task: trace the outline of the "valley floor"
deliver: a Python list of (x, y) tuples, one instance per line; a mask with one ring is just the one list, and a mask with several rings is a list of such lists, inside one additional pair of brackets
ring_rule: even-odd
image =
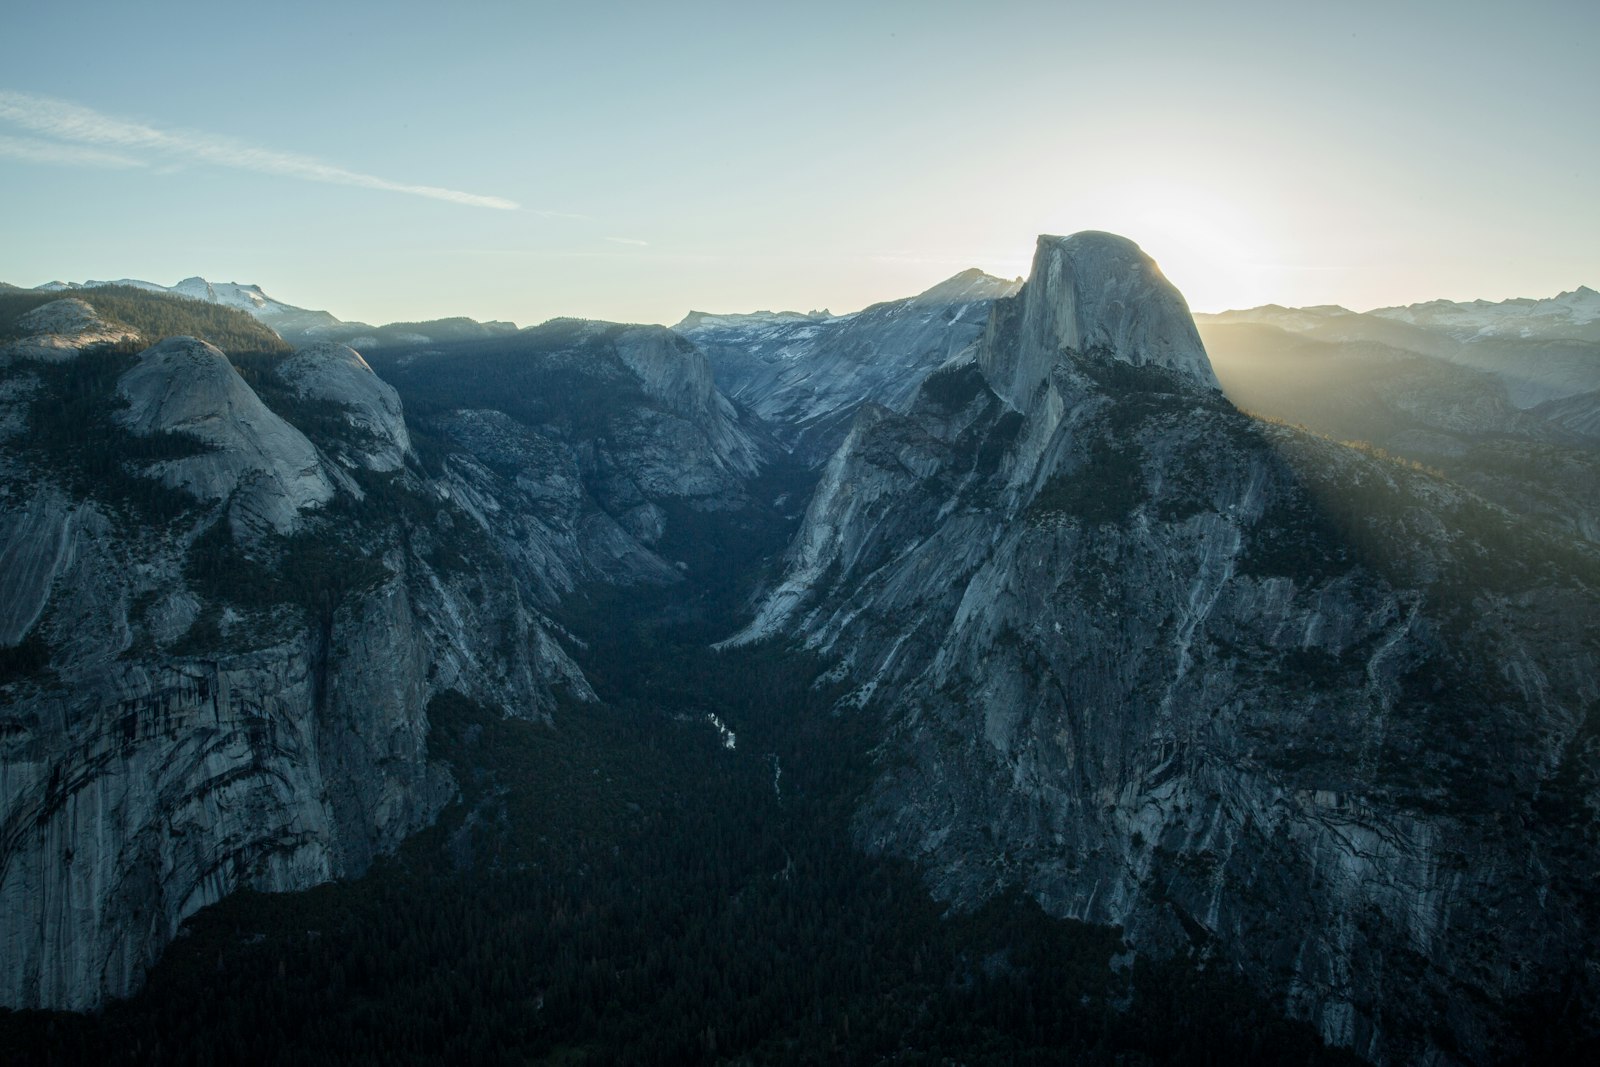
[(835, 716), (814, 662), (761, 649), (715, 654), (699, 639), (714, 618), (662, 620), (668, 599), (600, 593), (570, 620), (589, 643), (584, 663), (606, 705), (563, 707), (552, 726), (509, 719), (450, 695), (433, 703), (431, 749), (450, 763), (462, 794), (439, 822), (361, 878), (290, 895), (237, 894), (193, 919), (138, 995), (90, 1017), (30, 1012), (0, 1014), (0, 1058), (9, 1063), (749, 1063), (1130, 1063), (1347, 1062), (1304, 1026), (1283, 1021), (1226, 974), (1189, 959), (1157, 963), (1125, 954), (1116, 930), (1048, 919), (1030, 901), (1002, 897), (974, 914), (946, 915), (908, 865), (863, 854), (848, 844), (847, 819), (864, 780), (870, 723)]

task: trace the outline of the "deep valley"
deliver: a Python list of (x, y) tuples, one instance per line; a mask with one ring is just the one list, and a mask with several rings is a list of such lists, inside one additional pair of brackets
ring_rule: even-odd
[(967, 271), (921, 294), (849, 314), (692, 315), (673, 328), (558, 319), (530, 328), (460, 320), (367, 327), (210, 283), (0, 291), (0, 998), (0, 1055), (17, 1062), (1424, 1063), (1559, 1062), (1600, 1045), (1600, 501), (1595, 498), (1600, 354), (1588, 289), (1537, 304), (1418, 306), (1367, 313), (1270, 307), (1200, 318), (1131, 241), (1086, 233), (1041, 239), (1026, 282)]

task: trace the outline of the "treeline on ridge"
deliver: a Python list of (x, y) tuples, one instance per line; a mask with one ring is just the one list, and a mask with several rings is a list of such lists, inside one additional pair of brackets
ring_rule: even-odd
[(134, 328), (146, 346), (172, 336), (195, 336), (227, 352), (250, 351), (289, 353), (290, 347), (272, 330), (242, 310), (172, 294), (158, 293), (130, 286), (114, 285), (57, 292), (41, 292), (33, 290), (0, 290), (0, 340), (11, 340), (28, 334), (16, 321), (34, 309), (57, 300), (75, 298), (90, 304), (102, 319)]

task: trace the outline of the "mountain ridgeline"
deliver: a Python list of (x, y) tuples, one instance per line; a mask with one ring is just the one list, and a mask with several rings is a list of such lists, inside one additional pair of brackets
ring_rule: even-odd
[(852, 313), (692, 314), (672, 329), (559, 319), (528, 329), (460, 320), (370, 328), (203, 280), (0, 289), (0, 1005), (0, 1052), (20, 1060), (494, 1061), (981, 1062), (1492, 1062), (1593, 1052), (1600, 1006), (1592, 949), (1600, 932), (1600, 571), (1592, 403), (1600, 388), (1588, 289), (1547, 301), (1350, 311), (1268, 308), (1196, 319), (1150, 258), (1123, 237), (1042, 237), (1026, 282), (967, 271), (919, 295)]

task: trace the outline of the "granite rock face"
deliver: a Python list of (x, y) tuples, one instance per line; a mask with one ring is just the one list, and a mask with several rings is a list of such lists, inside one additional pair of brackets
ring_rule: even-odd
[(1056, 914), (1122, 925), (1137, 951), (1218, 953), (1293, 1014), (1378, 1063), (1515, 1056), (1515, 1006), (1558, 987), (1592, 999), (1593, 869), (1600, 758), (1590, 722), (1599, 686), (1600, 566), (1588, 545), (1515, 524), (1509, 515), (1449, 483), (1396, 463), (1240, 415), (1222, 396), (1180, 298), (1130, 243), (1096, 234), (1042, 239), (1033, 274), (1019, 294), (996, 305), (979, 351), (928, 376), (906, 413), (866, 406), (826, 468), (779, 583), (735, 641), (794, 640), (833, 660), (859, 714), (882, 716), (878, 777), (854, 824), (862, 844), (917, 860), (937, 895), (965, 905), (1019, 886)]
[(316, 449), (304, 434), (266, 407), (217, 348), (192, 338), (171, 338), (147, 349), (118, 383), (118, 391), (127, 404), (117, 417), (138, 437), (178, 432), (207, 446), (198, 455), (156, 463), (149, 472), (169, 485), (208, 501), (230, 501), (230, 519), (241, 529), (287, 533), (299, 524), (302, 511), (328, 502), (334, 490)]
[[(5, 862), (0, 883), (0, 941), (7, 964), (0, 976), (0, 1000), (9, 1005), (83, 1009), (131, 992), (188, 915), (239, 887), (285, 892), (356, 873), (430, 822), (455, 791), (447, 772), (428, 759), (426, 706), (431, 695), (449, 687), (504, 701), (521, 714), (539, 714), (556, 687), (587, 696), (587, 684), (534, 618), (504, 595), (497, 604), (401, 557), (392, 577), (308, 624), (291, 610), (235, 622), (226, 636), (192, 652), (181, 639), (204, 604), (169, 572), (175, 545), (123, 542), (91, 505), (80, 505), (74, 564), (59, 576), (45, 635), (66, 665), (55, 678), (11, 688), (0, 746)], [(127, 578), (98, 579), (114, 566)], [(508, 663), (496, 650), (517, 649)]]
[(427, 397), (434, 409), (428, 426), (448, 444), (444, 480), (455, 501), (478, 518), (551, 606), (577, 586), (592, 582), (671, 584), (681, 579), (680, 560), (661, 555), (697, 517), (738, 512), (753, 505), (746, 487), (778, 451), (758, 422), (717, 389), (707, 357), (693, 343), (664, 328), (561, 318), (502, 339), (445, 347), (426, 346), (375, 355), (379, 368), (408, 396)]
[(74, 513), (68, 500), (59, 494), (41, 493), (0, 514), (0, 592), (0, 645), (13, 646), (18, 644), (38, 620), (46, 605), (57, 574), (68, 561), (68, 551), (72, 543)]
[(1115, 360), (1134, 366), (1159, 366), (1204, 387), (1217, 388), (1217, 382), (1184, 299), (1135, 243), (1113, 234), (1087, 232), (1065, 237), (1040, 237), (1029, 279), (1016, 300), (1006, 302), (992, 319), (981, 356), (986, 381), (1013, 407), (1022, 410), (1035, 405), (1035, 392), (1049, 386), (1052, 372), (1065, 354)]
[(21, 316), (15, 325), (27, 334), (21, 339), (0, 347), (0, 365), (13, 359), (22, 359), (57, 362), (74, 358), (85, 346), (137, 338), (137, 332), (128, 327), (107, 322), (98, 315), (90, 304), (78, 298), (64, 298), (40, 306)]
[(924, 376), (971, 345), (983, 331), (992, 301), (1015, 292), (1020, 283), (969, 269), (909, 299), (881, 303), (849, 315), (766, 313), (721, 316), (692, 313), (673, 329), (705, 350), (722, 391), (769, 423), (780, 442), (814, 465), (820, 466), (842, 440), (859, 405), (870, 402), (903, 411)]
[[(390, 367), (429, 401), (430, 460), (418, 458), (399, 394), (350, 347), (318, 343), (263, 369), (259, 395), (220, 350), (189, 337), (167, 338), (134, 358), (99, 349), (76, 364), (23, 353), (1, 367), (0, 641), (25, 665), (0, 680), (0, 1005), (83, 1010), (131, 993), (187, 916), (240, 887), (282, 892), (356, 874), (434, 818), (456, 787), (429, 754), (427, 706), (449, 689), (517, 716), (547, 717), (558, 702), (595, 699), (547, 613), (581, 583), (677, 583), (681, 569), (655, 551), (681, 514), (737, 512), (771, 447), (716, 388), (703, 353), (664, 328), (564, 321), (463, 353), (415, 352)], [(31, 423), (51, 416), (49, 389), (109, 383), (95, 444), (26, 448)]]
[[(1137, 953), (1195, 952), (1223, 963), (1330, 1038), (1380, 1062), (1516, 1059), (1516, 1010), (1554, 992), (1591, 1014), (1598, 1006), (1594, 856), (1600, 847), (1600, 560), (1574, 524), (1532, 522), (1414, 465), (1243, 416), (1224, 398), (1182, 298), (1130, 241), (1091, 233), (1041, 239), (1025, 286), (969, 271), (918, 296), (847, 315), (690, 316), (676, 331), (569, 319), (455, 342), (396, 335), (376, 353), (315, 344), (246, 382), (217, 350), (191, 339), (164, 340), (110, 379), (103, 415), (119, 453), (89, 457), (117, 493), (84, 476), (82, 450), (29, 445), (62, 374), (90, 370), (71, 340), (0, 359), (0, 643), (18, 666), (0, 679), (0, 1004), (87, 1009), (132, 991), (187, 914), (241, 886), (287, 891), (356, 872), (433, 818), (454, 788), (428, 751), (428, 701), (447, 689), (530, 718), (593, 696), (549, 614), (587, 583), (674, 585), (696, 545), (728, 546), (744, 517), (805, 481), (762, 481), (784, 450), (819, 476), (797, 535), (737, 641), (794, 642), (819, 653), (851, 690), (839, 712), (873, 718), (877, 771), (853, 824), (861, 845), (914, 859), (938, 896), (964, 907), (1016, 886), (1057, 914), (1121, 925)], [(1538, 413), (1510, 392), (1482, 392), (1458, 365), (1397, 398), (1440, 449), (1475, 432), (1517, 433)], [(1280, 325), (1431, 338), (1418, 324), (1316, 309), (1276, 309)]]
[[(85, 1010), (132, 992), (186, 917), (241, 886), (282, 892), (357, 873), (431, 820), (455, 792), (447, 771), (429, 758), (427, 708), (434, 694), (453, 689), (519, 716), (546, 716), (558, 698), (592, 700), (587, 682), (557, 642), (533, 589), (443, 485), (416, 471), (363, 468), (335, 482), (325, 477), (322, 455), (361, 455), (386, 424), (392, 457), (406, 442), (392, 393), (344, 353), (322, 354), (318, 366), (291, 365), (287, 377), (346, 411), (371, 413), (372, 423), (323, 421), (314, 441), (266, 407), (218, 351), (177, 337), (149, 349), (117, 379), (102, 403), (131, 443), (174, 432), (194, 454), (153, 464), (124, 458), (121, 477), (178, 507), (164, 512), (91, 488), (36, 453), (9, 445), (0, 457), (7, 477), (0, 529), (0, 639), (9, 649), (41, 648), (44, 661), (0, 682), (0, 1004)], [(48, 402), (25, 358), (3, 370), (5, 419), (26, 428)], [(393, 515), (373, 508), (374, 494), (396, 502)], [(182, 490), (163, 498), (157, 482)]]
[(347, 346), (327, 341), (302, 348), (291, 358), (277, 365), (273, 370), (301, 396), (338, 407), (358, 438), (343, 460), (378, 472), (399, 471), (411, 446), (399, 396), (389, 384), (381, 380), (358, 352)]

